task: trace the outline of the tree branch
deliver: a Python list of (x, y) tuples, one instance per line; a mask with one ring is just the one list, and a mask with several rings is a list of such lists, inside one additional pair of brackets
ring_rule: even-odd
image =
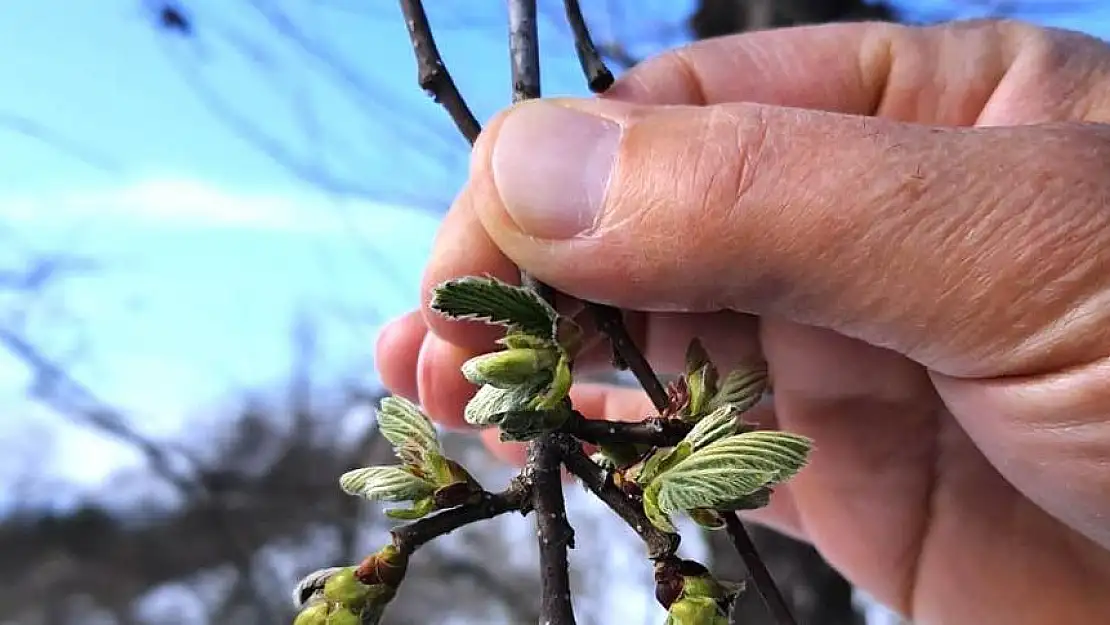
[(525, 514), (530, 511), (533, 485), (530, 479), (519, 476), (504, 491), (497, 493), (485, 493), (478, 502), (453, 508), (396, 528), (392, 530), (393, 544), (403, 553), (410, 554), (423, 545), (438, 537), (445, 535), (472, 523), (490, 519), (508, 512), (515, 511)]
[(640, 502), (623, 492), (609, 478), (609, 474), (586, 456), (579, 445), (575, 443), (563, 450), (563, 463), (572, 474), (579, 478), (588, 489), (609, 507), (637, 533), (646, 545), (650, 558), (657, 560), (668, 558), (676, 554), (681, 538), (676, 534), (664, 532), (656, 528), (648, 519)]
[(605, 92), (614, 82), (614, 76), (604, 63), (591, 37), (579, 4), (578, 0), (564, 0), (566, 15), (574, 36), (576, 50), (582, 70), (586, 77), (590, 90), (596, 93)]
[(624, 422), (590, 419), (575, 410), (559, 430), (585, 442), (596, 445), (617, 444), (638, 444), (659, 447), (674, 447), (688, 433), (692, 425), (681, 420), (656, 417), (649, 417), (637, 422)]
[(561, 477), (562, 448), (565, 444), (558, 435), (547, 435), (533, 442), (529, 448), (527, 464), (533, 479), (533, 498), (539, 545), (542, 596), (540, 622), (555, 625), (574, 625), (576, 621), (571, 601), (568, 550), (574, 547), (574, 532), (567, 519)]
[(473, 145), (481, 131), (479, 123), (462, 96), (448, 70), (437, 47), (421, 0), (401, 0), (401, 7), (418, 64), (418, 83), (434, 100), (445, 108), (464, 137)]
[(720, 512), (726, 523), (726, 531), (729, 538), (736, 550), (742, 558), (752, 578), (754, 584), (772, 615), (773, 620), (780, 625), (796, 625), (796, 622), (783, 596), (762, 559), (757, 552), (754, 544), (736, 513), (732, 512)]

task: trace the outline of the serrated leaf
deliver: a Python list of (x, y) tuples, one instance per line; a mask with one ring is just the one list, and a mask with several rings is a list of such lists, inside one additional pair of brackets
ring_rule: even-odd
[[(377, 412), (378, 426), (383, 436), (392, 444), (398, 456), (402, 457), (402, 448), (407, 447), (414, 448), (423, 452), (438, 451), (441, 447), (433, 424), (414, 403), (397, 396), (382, 398)], [(403, 456), (402, 461), (408, 461)]]
[(738, 433), (741, 427), (741, 423), (733, 407), (727, 405), (719, 408), (699, 420), (686, 435), (683, 440), (689, 443), (693, 452), (721, 439)]
[(339, 481), (341, 489), (348, 494), (359, 496), (376, 501), (414, 501), (431, 495), (436, 488), (434, 484), (399, 467), (391, 466), (377, 466), (361, 468), (349, 471), (341, 476)]
[(537, 380), (531, 384), (502, 389), (489, 385), (482, 386), (467, 404), (464, 410), (464, 419), (468, 424), (478, 427), (489, 427), (495, 425), (498, 417), (506, 412), (532, 409), (535, 397), (543, 392), (547, 385), (547, 380)]
[(660, 448), (651, 454), (636, 473), (634, 480), (639, 484), (647, 485), (661, 474), (677, 464), (690, 455), (693, 451), (692, 445), (687, 441), (681, 441), (678, 445), (672, 448)]
[(554, 341), (558, 316), (557, 311), (530, 289), (509, 284), (491, 277), (465, 277), (445, 282), (435, 288), (430, 306), (434, 310), (446, 316), (457, 319), (474, 319), (497, 325), (503, 325), (522, 332)]
[(717, 392), (708, 402), (707, 409), (714, 410), (726, 405), (732, 404), (737, 412), (745, 412), (757, 404), (763, 396), (767, 388), (768, 372), (764, 366), (758, 368), (740, 369), (729, 372), (720, 384)]
[(679, 511), (703, 508), (722, 509), (765, 488), (789, 479), (806, 463), (810, 446), (809, 439), (788, 433), (768, 431), (759, 431), (739, 434), (715, 442), (693, 453), (654, 479), (644, 491), (651, 491), (661, 512), (668, 515)]

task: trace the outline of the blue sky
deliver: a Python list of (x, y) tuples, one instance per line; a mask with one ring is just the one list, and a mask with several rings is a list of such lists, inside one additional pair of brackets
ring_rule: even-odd
[[(254, 0), (194, 0), (189, 2), (198, 35), (185, 39), (156, 31), (142, 0), (8, 2), (0, 12), (0, 84), (6, 85), (0, 104), (0, 269), (17, 268), (30, 254), (64, 251), (96, 260), (96, 270), (61, 281), (32, 299), (0, 295), (0, 323), (21, 327), (39, 346), (107, 400), (127, 411), (140, 431), (170, 437), (227, 393), (278, 380), (290, 364), (290, 329), (301, 312), (320, 321), (324, 370), (371, 379), (373, 337), (378, 323), (415, 305), (418, 280), (440, 212), (464, 178), (467, 150), (444, 113), (415, 86), (415, 68), (396, 2), (340, 0), (295, 3)], [(30, 438), (48, 442), (48, 457), (80, 457), (84, 463), (53, 463), (60, 475), (94, 487), (110, 471), (137, 461), (130, 451), (23, 400), (29, 377), (20, 362), (0, 352), (0, 396), (8, 415), (0, 424), (0, 444), (11, 446)], [(428, 3), (443, 52), (480, 118), (487, 118), (509, 99), (502, 3)], [(546, 93), (584, 94), (572, 48), (561, 30), (544, 21), (544, 77)], [(228, 117), (273, 141), (299, 165), (358, 189), (357, 197), (337, 197), (314, 186), (229, 128)], [(630, 31), (649, 29), (684, 14), (690, 2), (650, 1), (630, 19)], [(1110, 7), (1076, 16), (1037, 13), (1037, 19), (1108, 35)], [(311, 46), (309, 54), (265, 15), (264, 8), (282, 5)], [(340, 58), (347, 73), (322, 71), (319, 58)], [(20, 460), (10, 455), (0, 475), (20, 471)], [(599, 18), (598, 33), (604, 37), (611, 24)], [(48, 130), (47, 142), (27, 130)]]

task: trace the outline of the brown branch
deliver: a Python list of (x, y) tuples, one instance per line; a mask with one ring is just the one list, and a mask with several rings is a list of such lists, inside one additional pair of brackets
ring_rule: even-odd
[(595, 323), (599, 331), (607, 336), (611, 343), (615, 354), (625, 367), (629, 369), (646, 392), (656, 409), (662, 412), (667, 408), (669, 401), (665, 387), (656, 375), (647, 359), (635, 344), (624, 323), (621, 311), (611, 306), (592, 303), (587, 305), (594, 317)]
[(533, 481), (533, 498), (539, 545), (542, 597), (541, 601), (540, 622), (556, 625), (574, 625), (576, 621), (571, 601), (568, 550), (574, 547), (574, 532), (567, 519), (561, 477), (562, 449), (566, 442), (560, 440), (561, 435), (546, 435), (530, 444), (527, 462)]
[(656, 447), (672, 447), (678, 444), (691, 428), (691, 424), (675, 419), (656, 417), (649, 417), (637, 422), (624, 422), (590, 419), (575, 410), (558, 431), (571, 435), (580, 440), (595, 445), (618, 444), (638, 444)]
[(493, 518), (508, 512), (516, 511), (526, 514), (531, 510), (532, 482), (519, 475), (506, 490), (498, 493), (485, 493), (478, 502), (453, 508), (396, 528), (392, 530), (393, 543), (400, 551), (410, 554), (423, 545), (430, 541), (473, 523)]
[(464, 137), (472, 144), (476, 141), (481, 129), (479, 123), (462, 96), (446, 67), (438, 50), (421, 0), (401, 0), (401, 7), (418, 64), (418, 83), (434, 100), (445, 108)]
[(593, 42), (579, 4), (578, 0), (564, 0), (566, 15), (574, 36), (575, 46), (579, 61), (588, 83), (589, 89), (595, 93), (605, 92), (614, 82), (614, 76), (606, 66)]
[(611, 480), (605, 471), (584, 454), (579, 444), (573, 443), (563, 450), (563, 462), (570, 473), (578, 477), (589, 490), (615, 512), (644, 542), (648, 550), (649, 557), (655, 560), (663, 559), (673, 556), (677, 551), (680, 541), (679, 535), (661, 531), (649, 521), (640, 502), (618, 488)]
[(754, 584), (769, 610), (774, 621), (779, 625), (796, 625), (796, 622), (782, 594), (762, 559), (759, 555), (754, 544), (745, 528), (735, 512), (720, 512), (726, 523), (726, 531), (729, 538), (736, 550), (742, 558), (752, 578)]

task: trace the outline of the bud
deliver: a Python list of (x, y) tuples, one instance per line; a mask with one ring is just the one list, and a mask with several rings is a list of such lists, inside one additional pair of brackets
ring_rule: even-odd
[(322, 598), (323, 589), (326, 582), (335, 574), (342, 570), (344, 567), (330, 567), (315, 571), (307, 575), (298, 582), (292, 594), (293, 603), (297, 608), (302, 608)]
[(709, 400), (717, 393), (718, 371), (709, 358), (707, 353), (698, 339), (694, 339), (689, 345), (686, 356), (686, 366), (685, 377), (688, 395), (688, 405), (684, 415), (688, 418), (695, 418), (708, 410)]
[(330, 607), (327, 603), (321, 602), (309, 606), (303, 609), (295, 618), (294, 625), (328, 625)]
[(687, 511), (691, 519), (700, 526), (705, 529), (714, 530), (722, 529), (725, 525), (725, 521), (719, 513), (710, 509), (693, 509)]
[(472, 358), (465, 362), (461, 368), (463, 375), (472, 383), (478, 385), (490, 385), (499, 388), (507, 388), (528, 383), (540, 378), (544, 379), (548, 377), (558, 358), (557, 352), (553, 349), (512, 348), (502, 351), (489, 353)]
[(355, 567), (344, 567), (329, 578), (324, 585), (323, 596), (329, 602), (352, 608), (359, 608), (368, 602), (372, 593), (370, 586), (361, 582), (356, 576)]
[(409, 555), (405, 552), (401, 551), (394, 545), (390, 544), (365, 559), (354, 572), (355, 577), (363, 584), (367, 586), (383, 585), (394, 588), (398, 587), (403, 580), (408, 567)]
[(429, 477), (438, 487), (446, 487), (460, 482), (470, 484), (472, 489), (481, 492), (481, 487), (464, 467), (455, 461), (435, 452), (430, 452), (425, 457), (425, 467), (429, 473)]
[(573, 382), (569, 359), (565, 355), (558, 358), (551, 380), (546, 391), (543, 395), (532, 402), (531, 407), (538, 410), (552, 410), (561, 406), (564, 400), (568, 395)]
[(467, 404), (464, 410), (464, 418), (468, 424), (479, 427), (488, 427), (494, 425), (499, 416), (509, 411), (534, 409), (532, 405), (535, 395), (543, 392), (547, 385), (547, 380), (538, 380), (533, 383), (504, 389), (489, 385), (482, 386)]
[(672, 604), (668, 611), (667, 625), (728, 625), (728, 617), (720, 609), (718, 605), (714, 600), (700, 597), (690, 597), (681, 599)]
[(328, 616), (327, 625), (362, 625), (363, 620), (360, 615), (362, 613), (357, 613), (338, 605), (335, 610)]
[(433, 497), (436, 509), (440, 510), (457, 507), (465, 504), (477, 502), (481, 497), (483, 492), (481, 488), (476, 486), (471, 482), (460, 481), (447, 485), (436, 490)]

